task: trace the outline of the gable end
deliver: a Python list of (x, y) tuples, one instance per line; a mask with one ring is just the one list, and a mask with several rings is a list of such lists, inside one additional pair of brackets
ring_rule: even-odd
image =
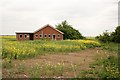
[(64, 34), (64, 33), (55, 28), (48, 24), (39, 29), (33, 32), (34, 33), (35, 33), (49, 26), (49, 27), (62, 34)]

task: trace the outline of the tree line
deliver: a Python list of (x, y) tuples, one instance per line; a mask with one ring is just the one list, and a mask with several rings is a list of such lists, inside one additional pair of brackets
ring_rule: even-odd
[(115, 30), (116, 31), (110, 32), (107, 31), (107, 30), (98, 36), (96, 36), (96, 39), (100, 40), (98, 41), (107, 42), (113, 42), (120, 43), (120, 26), (117, 26)]
[[(77, 30), (72, 27), (72, 25), (69, 25), (67, 21), (66, 20), (62, 22), (56, 25), (55, 25), (57, 29), (63, 32), (64, 34), (63, 35), (63, 39), (72, 39), (70, 40), (77, 39), (85, 39), (85, 37)], [(105, 42), (113, 42), (120, 43), (120, 39), (119, 41), (120, 37), (120, 26), (116, 27), (116, 28), (114, 32), (108, 32), (107, 30), (98, 36), (94, 37), (100, 41)]]

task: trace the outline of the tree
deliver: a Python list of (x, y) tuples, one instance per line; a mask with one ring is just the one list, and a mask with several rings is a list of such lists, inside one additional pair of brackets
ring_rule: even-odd
[(64, 39), (83, 39), (84, 38), (79, 31), (75, 29), (70, 25), (68, 24), (66, 20), (64, 21), (63, 22), (58, 24), (57, 26), (56, 24), (56, 28), (64, 33), (63, 36)]
[(117, 28), (116, 26), (115, 32), (112, 32), (111, 36), (113, 41), (119, 43), (120, 43), (120, 26), (118, 26)]
[(110, 40), (110, 33), (106, 30), (107, 31), (103, 32), (103, 34), (96, 37), (98, 39), (103, 42), (109, 42)]
[(103, 33), (103, 34), (96, 37), (97, 39), (103, 42), (113, 42), (120, 43), (120, 26), (116, 27), (115, 31), (110, 33), (106, 31), (104, 32)]

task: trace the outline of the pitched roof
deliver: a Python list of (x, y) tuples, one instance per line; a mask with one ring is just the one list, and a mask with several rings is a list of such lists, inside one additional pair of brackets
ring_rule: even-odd
[(64, 33), (57, 29), (48, 24), (35, 31), (32, 33), (36, 33), (38, 31), (43, 29), (44, 28), (48, 27), (48, 26), (62, 34), (64, 34)]

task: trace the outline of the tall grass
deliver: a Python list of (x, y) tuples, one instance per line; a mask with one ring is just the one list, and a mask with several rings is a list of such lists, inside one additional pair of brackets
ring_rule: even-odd
[(112, 51), (118, 51), (118, 50), (120, 46), (120, 44), (118, 43), (109, 42), (105, 43), (101, 43), (101, 47), (104, 49)]
[[(94, 78), (96, 75), (96, 77), (101, 78), (109, 79), (112, 78), (120, 78), (120, 72), (119, 72), (120, 70), (119, 65), (120, 67), (120, 63), (119, 61), (120, 57), (119, 52), (119, 46), (120, 44), (118, 43), (114, 43), (108, 42), (110, 43), (101, 43), (101, 46), (102, 50), (98, 50), (96, 54), (96, 61), (90, 65), (90, 70), (88, 71), (84, 70), (83, 72), (85, 72), (81, 74), (83, 74), (83, 77), (87, 77), (89, 76), (85, 76), (88, 75), (90, 76), (88, 77)], [(90, 75), (91, 73), (93, 75)], [(94, 74), (95, 76), (93, 76)]]
[(90, 48), (92, 48), (100, 46), (100, 43), (96, 41), (92, 40), (71, 40), (55, 41), (42, 40), (26, 41), (14, 41), (14, 38), (11, 38), (6, 40), (6, 38), (3, 38), (2, 47), (2, 58), (5, 59), (3, 58), (16, 59), (20, 59), (28, 57), (33, 57), (39, 54), (42, 55), (44, 55), (52, 53), (56, 54), (61, 53), (74, 52), (79, 51), (83, 49)]

